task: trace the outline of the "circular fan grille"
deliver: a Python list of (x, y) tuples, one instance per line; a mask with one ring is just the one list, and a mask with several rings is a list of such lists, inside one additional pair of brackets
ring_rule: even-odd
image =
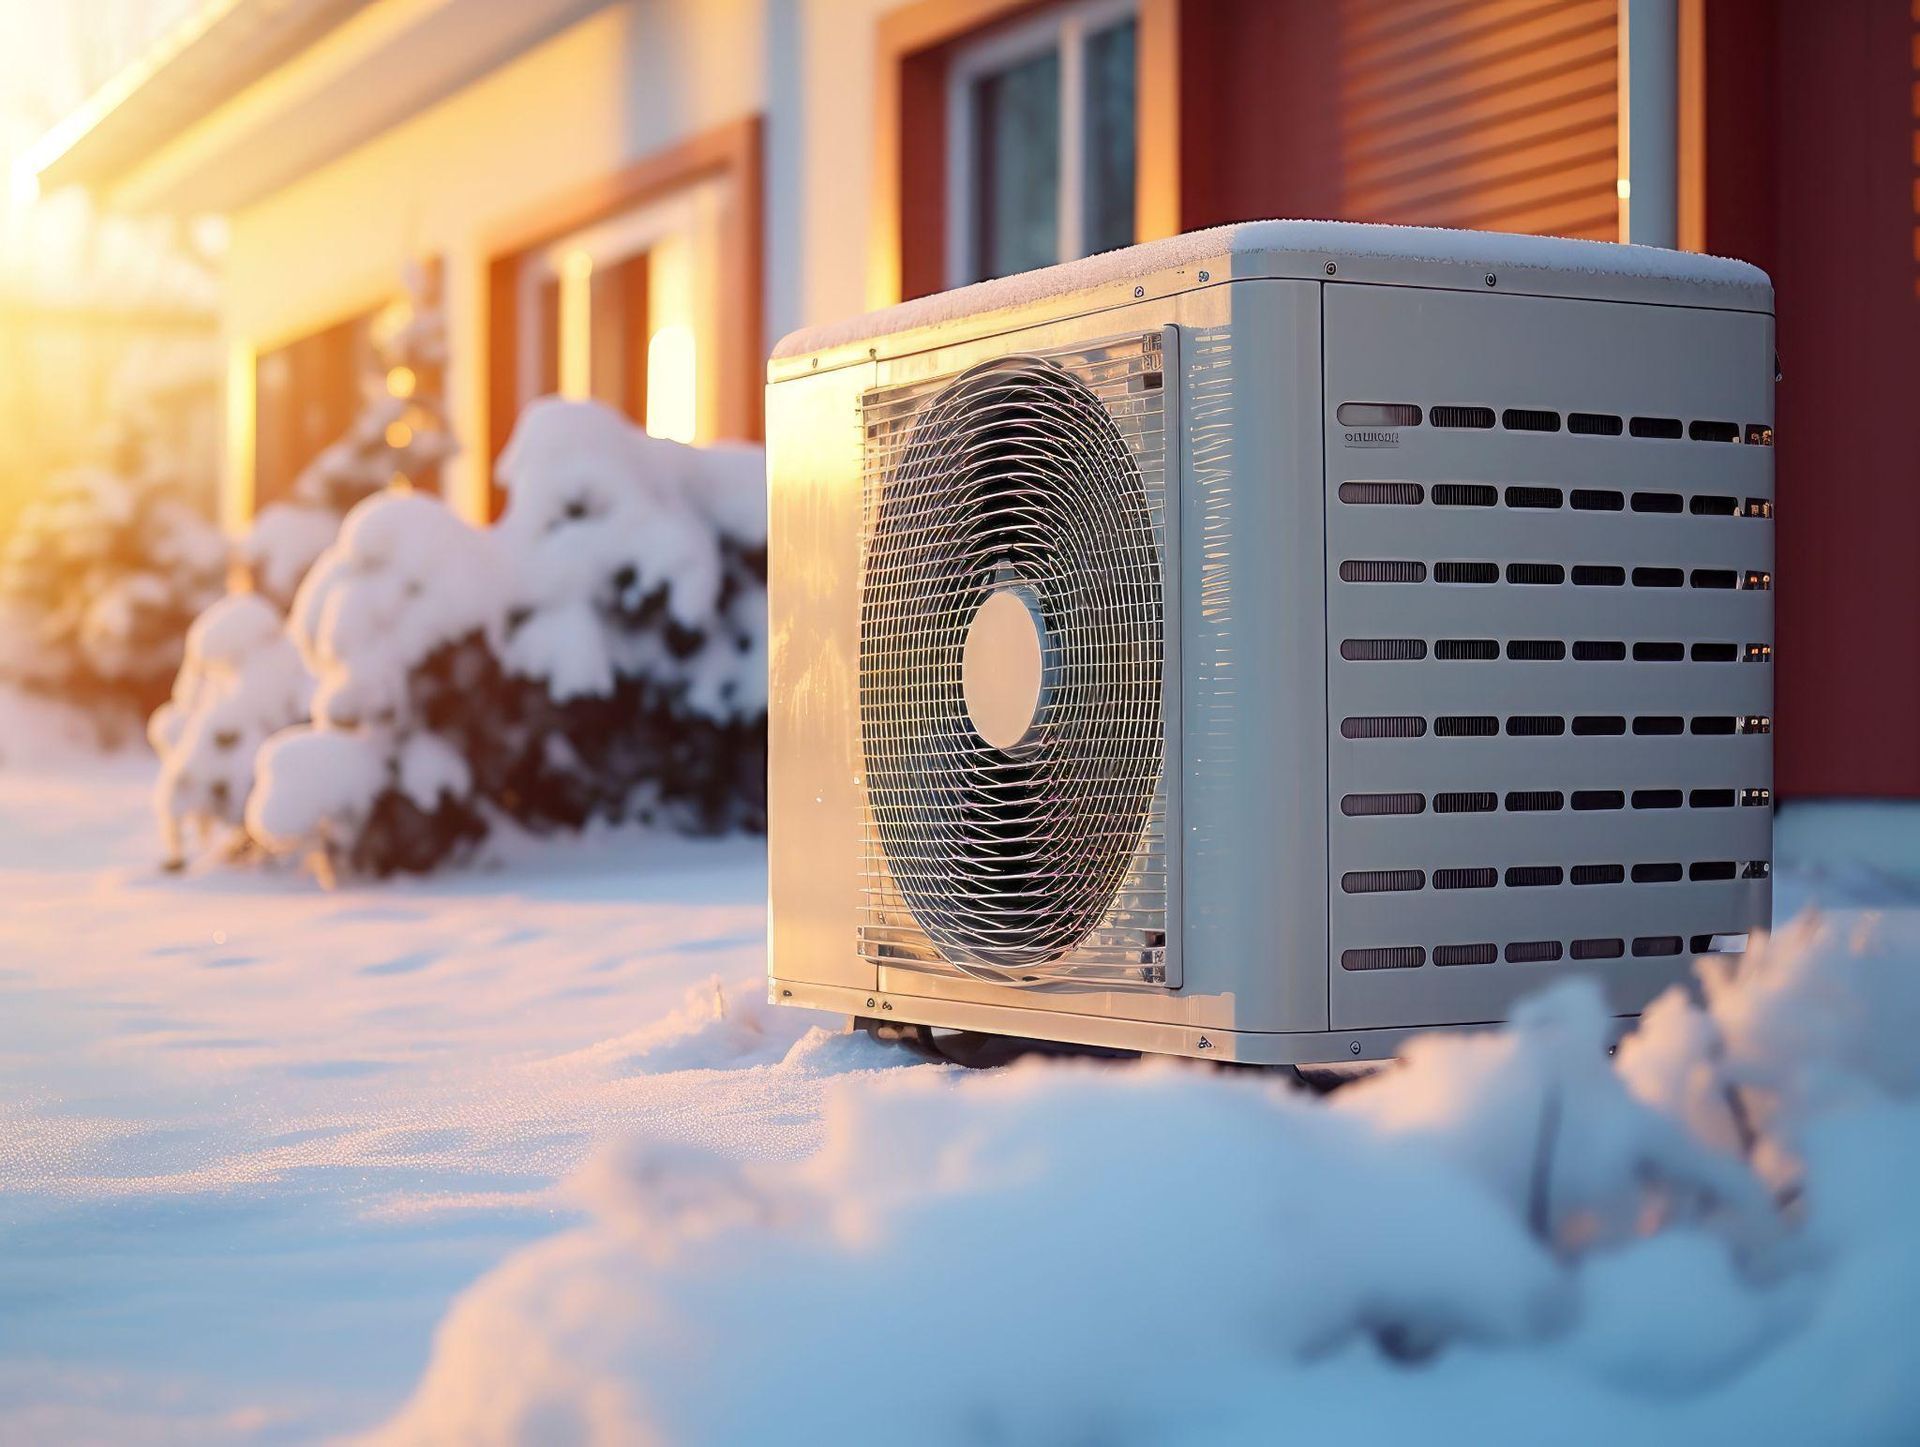
[[(888, 870), (918, 925), (949, 960), (1015, 968), (1039, 966), (1072, 950), (1099, 925), (1124, 881), (1154, 804), (1162, 760), (1162, 606), (1159, 550), (1145, 489), (1126, 439), (1092, 390), (1061, 367), (1041, 359), (1013, 357), (965, 372), (926, 406), (886, 474), (870, 534), (861, 628), (862, 735), (870, 806)], [(970, 626), (991, 594), (1015, 590), (1036, 614), (1045, 681), (1031, 728), (1004, 748), (988, 743), (968, 714), (962, 660)]]

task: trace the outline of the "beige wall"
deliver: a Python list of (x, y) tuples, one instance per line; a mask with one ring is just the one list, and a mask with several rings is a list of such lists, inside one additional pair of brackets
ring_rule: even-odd
[(483, 514), (488, 484), (484, 441), (486, 256), (490, 236), (538, 207), (542, 196), (566, 194), (686, 135), (766, 107), (765, 0), (631, 0), (601, 10), (357, 150), (234, 215), (225, 307), (231, 398), (226, 518), (233, 524), (247, 516), (251, 354), (392, 296), (405, 259), (437, 253), (444, 259), (452, 357), (448, 383), (453, 424), (466, 449), (447, 475), (450, 500), (471, 516)]

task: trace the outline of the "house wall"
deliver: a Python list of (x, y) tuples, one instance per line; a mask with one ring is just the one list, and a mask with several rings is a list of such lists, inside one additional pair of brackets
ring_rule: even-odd
[[(394, 294), (403, 262), (430, 254), (442, 257), (452, 356), (448, 376), (451, 421), (465, 448), (445, 477), (449, 499), (470, 517), (485, 516), (489, 481), (485, 457), (487, 257), (491, 239), (536, 211), (543, 197), (566, 194), (690, 134), (768, 107), (773, 49), (781, 28), (768, 11), (790, 8), (790, 0), (632, 0), (600, 10), (390, 131), (233, 216), (225, 314), (231, 382), (244, 386), (241, 357), (319, 328)], [(250, 512), (243, 455), (233, 455), (224, 513), (237, 526)], [(791, 274), (770, 279), (781, 289), (768, 303), (773, 316), (793, 315), (796, 281)], [(770, 227), (775, 235), (793, 225), (791, 185), (781, 185)], [(248, 453), (247, 438), (235, 436), (233, 454)], [(247, 398), (233, 403), (237, 433)]]
[(1920, 430), (1913, 426), (1920, 387), (1920, 13), (1895, 0), (1708, 0), (1707, 15), (1705, 249), (1749, 259), (1771, 272), (1777, 295), (1778, 646), (1776, 652), (1776, 787), (1782, 799), (1828, 796), (1920, 796), (1920, 573), (1913, 556), (1920, 530)]

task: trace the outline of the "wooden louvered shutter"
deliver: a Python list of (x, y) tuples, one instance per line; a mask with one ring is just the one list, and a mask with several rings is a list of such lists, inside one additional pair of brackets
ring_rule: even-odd
[(1340, 214), (1355, 220), (1487, 229), (1617, 240), (1618, 233), (1618, 11), (1614, 0), (1339, 0)]

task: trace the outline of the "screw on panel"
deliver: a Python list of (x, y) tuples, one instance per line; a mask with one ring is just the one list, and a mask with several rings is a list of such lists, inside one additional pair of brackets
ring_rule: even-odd
[(867, 1008), (874, 1008), (876, 1004), (875, 998), (869, 997), (866, 1002)]
[(1214, 1047), (1209, 1038), (1203, 1035), (1198, 1038), (1196, 1044), (1196, 1048), (1203, 1051), (1210, 1050)]
[(1198, 274), (1198, 280), (1202, 283), (1206, 283), (1210, 281), (1210, 272), (1206, 270), (1201, 270)]
[(1357, 1041), (1350, 1042), (1349, 1050), (1350, 1054), (1357, 1056), (1361, 1053), (1361, 1044)]
[(1145, 289), (1143, 285), (1137, 285), (1133, 290), (1133, 296), (1137, 299), (1144, 297), (1145, 293)]
[(1490, 272), (1485, 275), (1485, 284), (1489, 287), (1494, 287), (1497, 283), (1497, 278), (1496, 274)]
[(882, 1002), (880, 1009), (884, 1012), (890, 1012), (892, 1007), (890, 1001)]
[(792, 989), (783, 989), (781, 993), (783, 998), (792, 998)]
[(1336, 264), (1332, 261), (1327, 261), (1324, 266), (1325, 274), (1330, 276), (1336, 274), (1337, 269)]

